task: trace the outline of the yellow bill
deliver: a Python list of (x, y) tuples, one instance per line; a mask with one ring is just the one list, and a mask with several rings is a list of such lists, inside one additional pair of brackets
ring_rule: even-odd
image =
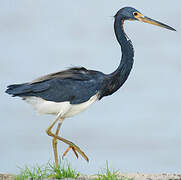
[(140, 21), (143, 22), (158, 26), (168, 29), (173, 31), (177, 31), (175, 29), (165, 24), (158, 21), (152, 19), (148, 17), (144, 16), (140, 13), (139, 12), (135, 12), (134, 15), (135, 18)]

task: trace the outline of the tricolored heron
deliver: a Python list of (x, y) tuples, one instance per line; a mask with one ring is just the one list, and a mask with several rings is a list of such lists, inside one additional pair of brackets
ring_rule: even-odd
[[(129, 75), (132, 68), (134, 55), (134, 50), (131, 41), (125, 33), (123, 26), (125, 20), (136, 20), (147, 23), (162, 27), (170, 30), (175, 31), (176, 30), (169, 26), (145, 16), (137, 10), (131, 7), (124, 7), (117, 12), (115, 16), (114, 25), (114, 29), (116, 37), (121, 47), (122, 53), (122, 57), (120, 63), (118, 67), (115, 71), (110, 74), (105, 74), (101, 72), (92, 70), (88, 70), (83, 67), (77, 67), (71, 68), (67, 70), (54, 73), (44, 76), (27, 83), (10, 85), (6, 91), (6, 93), (16, 96), (22, 97), (25, 101), (33, 105), (34, 108), (39, 112), (45, 114), (52, 114), (56, 115), (56, 118), (46, 131), (48, 135), (53, 138), (52, 142), (53, 146), (55, 160), (56, 166), (58, 165), (57, 140), (63, 141), (65, 143), (69, 146), (62, 156), (64, 157), (71, 148), (78, 159), (78, 153), (87, 161), (89, 161), (87, 157), (81, 149), (73, 143), (59, 136), (58, 134), (62, 123), (65, 118), (71, 117), (83, 111), (96, 101), (100, 100), (104, 97), (112, 94), (120, 88), (124, 83), (127, 79)], [(58, 122), (57, 128), (55, 133), (52, 132), (52, 129), (57, 122)]]

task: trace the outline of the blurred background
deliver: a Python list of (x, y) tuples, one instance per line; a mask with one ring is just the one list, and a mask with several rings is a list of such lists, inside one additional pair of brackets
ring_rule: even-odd
[[(25, 0), (1, 0), (0, 5), (0, 77), (1, 81), (0, 94), (1, 123), (0, 128), (0, 172), (18, 173), (20, 167), (26, 165), (43, 164), (54, 160), (50, 137), (45, 133), (46, 129), (55, 118), (54, 116), (37, 114), (31, 107), (19, 98), (13, 98), (3, 92), (8, 84), (27, 82), (45, 74), (58, 71), (74, 65), (80, 65), (90, 69), (100, 70), (105, 73), (109, 73), (115, 70), (119, 63), (120, 57), (120, 48), (115, 38), (113, 28), (113, 16), (121, 7), (128, 6), (134, 7), (146, 15), (174, 27), (178, 32), (173, 32), (154, 26), (137, 22), (125, 22), (125, 30), (133, 42), (135, 50), (135, 63), (129, 78), (122, 88), (113, 95), (103, 99), (92, 106), (86, 111), (64, 122), (60, 133), (66, 138), (79, 145), (91, 160), (87, 164), (81, 157), (77, 160), (72, 152), (68, 152), (67, 159), (73, 167), (82, 173), (88, 173), (95, 174), (103, 168), (108, 160), (110, 168), (118, 169), (122, 172), (143, 172), (148, 173), (171, 172), (180, 172), (181, 168), (181, 80), (181, 61), (180, 57), (181, 47), (180, 19), (181, 13), (181, 1), (174, 1), (154, 0), (150, 2), (142, 0), (137, 1), (125, 0), (106, 1), (102, 0), (97, 1), (73, 0)], [(67, 146), (60, 142), (59, 146), (61, 155)]]

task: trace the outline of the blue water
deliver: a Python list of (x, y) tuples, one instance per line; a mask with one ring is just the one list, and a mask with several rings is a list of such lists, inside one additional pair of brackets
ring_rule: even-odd
[[(0, 136), (0, 172), (18, 173), (18, 166), (38, 164), (44, 164), (53, 159), (53, 155), (51, 147), (51, 138), (46, 135), (45, 130), (55, 117), (36, 114), (30, 106), (18, 98), (12, 98), (4, 93), (6, 86), (10, 84), (26, 82), (45, 74), (62, 70), (73, 65), (81, 65), (91, 69), (99, 70), (109, 74), (119, 65), (120, 49), (115, 39), (113, 29), (113, 16), (119, 8), (129, 5), (137, 8), (148, 16), (164, 22), (175, 28), (179, 31), (174, 32), (137, 22), (130, 22), (125, 24), (125, 29), (132, 40), (135, 48), (135, 60), (134, 67), (128, 80), (122, 88), (113, 95), (96, 103), (85, 112), (71, 119), (66, 119), (60, 132), (63, 136), (79, 145), (91, 160), (87, 164), (82, 158), (76, 159), (71, 151), (67, 156), (67, 160), (78, 170), (83, 173), (96, 173), (105, 166), (107, 159), (111, 168), (118, 169), (123, 172), (181, 172), (181, 160), (180, 156), (181, 148), (181, 85), (180, 81), (181, 73), (180, 45), (181, 39), (180, 31), (181, 27), (178, 20), (181, 14), (180, 7), (181, 1), (160, 1), (149, 3), (143, 0), (134, 2), (130, 0), (116, 1), (85, 1), (81, 0), (73, 1), (58, 0), (50, 1), (46, 0), (18, 1), (7, 0), (0, 2), (0, 70), (1, 85), (0, 90), (1, 123)], [(66, 147), (62, 142), (59, 146), (61, 155)]]

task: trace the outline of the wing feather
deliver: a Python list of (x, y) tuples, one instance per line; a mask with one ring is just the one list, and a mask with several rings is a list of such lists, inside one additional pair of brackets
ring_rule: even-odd
[(97, 93), (101, 87), (102, 81), (104, 78), (104, 74), (100, 72), (96, 71), (88, 70), (82, 67), (80, 68), (74, 67), (76, 68), (71, 68), (67, 70), (55, 73), (50, 74), (39, 78), (29, 83), (19, 84), (8, 86), (8, 89), (5, 91), (9, 94), (11, 94), (14, 96), (18, 96), (22, 97), (31, 96), (39, 97), (49, 101), (60, 102), (68, 101), (72, 104), (77, 104), (82, 103), (88, 100)]
[[(72, 78), (70, 79), (75, 79), (79, 80), (83, 78), (86, 79), (86, 73), (87, 75), (89, 71), (86, 68), (82, 67), (75, 67), (68, 69), (64, 71), (60, 71), (55, 73), (53, 73), (40, 77), (36, 79), (31, 82), (33, 85), (33, 83), (37, 83), (49, 80), (54, 78), (65, 79)], [(80, 76), (80, 74), (84, 74), (84, 76)]]

